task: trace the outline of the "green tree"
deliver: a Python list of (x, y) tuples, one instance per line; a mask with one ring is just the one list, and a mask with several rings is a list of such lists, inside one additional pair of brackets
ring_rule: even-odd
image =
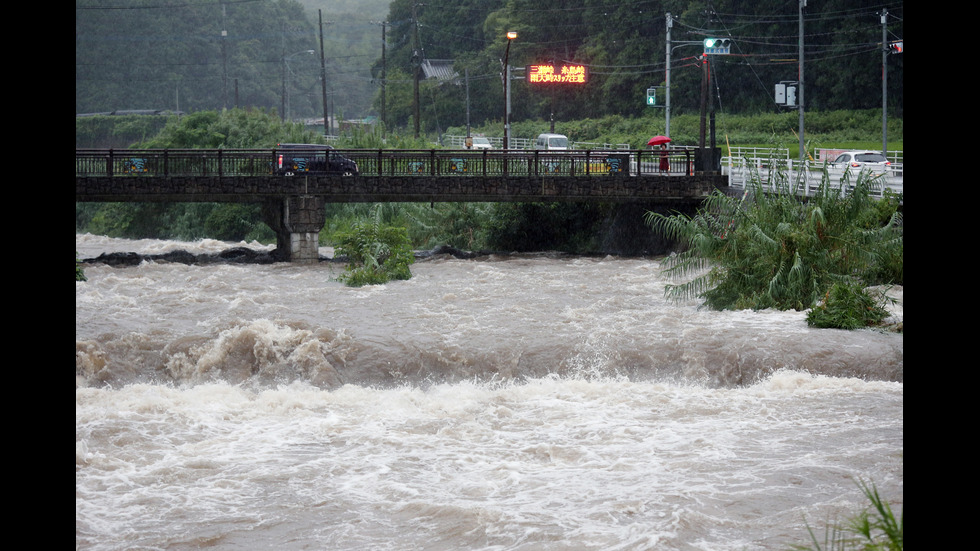
[(321, 134), (307, 128), (301, 124), (287, 121), (283, 123), (274, 112), (263, 110), (228, 109), (219, 111), (201, 111), (169, 120), (166, 125), (157, 135), (133, 147), (142, 148), (270, 148), (281, 142), (314, 143), (325, 143)]

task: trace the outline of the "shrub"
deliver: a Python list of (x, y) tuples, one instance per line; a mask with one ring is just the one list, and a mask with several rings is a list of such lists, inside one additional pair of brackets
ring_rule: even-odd
[(823, 301), (808, 312), (807, 319), (808, 325), (821, 328), (831, 328), (854, 329), (870, 326), (879, 325), (890, 313), (882, 306), (886, 300), (885, 294), (875, 292), (874, 295), (857, 282), (837, 283), (827, 292)]
[(385, 225), (380, 222), (380, 209), (375, 209), (374, 216), (369, 220), (356, 222), (349, 231), (342, 233), (337, 237), (335, 251), (340, 256), (346, 257), (348, 263), (343, 274), (338, 278), (347, 285), (354, 287), (385, 283), (393, 279), (404, 280), (411, 278), (410, 266), (415, 260), (405, 228)]
[(79, 261), (77, 251), (76, 253), (76, 281), (87, 281), (86, 277)]

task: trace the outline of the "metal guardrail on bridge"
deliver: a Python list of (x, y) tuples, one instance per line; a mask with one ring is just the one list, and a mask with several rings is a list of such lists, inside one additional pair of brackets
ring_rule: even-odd
[[(554, 176), (663, 175), (694, 175), (694, 152), (689, 149), (668, 150), (664, 152), (648, 150), (576, 150), (572, 151), (496, 150), (398, 150), (330, 149), (330, 155), (341, 155), (355, 161), (362, 176), (504, 176), (509, 177)], [(76, 149), (76, 177), (115, 177), (162, 176), (207, 177), (260, 176), (273, 174), (279, 152), (286, 151), (299, 156), (298, 150), (212, 149), (128, 149), (124, 150)]]
[(724, 157), (721, 163), (722, 173), (729, 177), (729, 186), (742, 190), (753, 182), (757, 182), (765, 187), (789, 186), (802, 195), (812, 195), (818, 192), (825, 181), (831, 188), (841, 188), (845, 193), (851, 190), (859, 177), (871, 178), (871, 195), (881, 197), (886, 189), (896, 193), (903, 193), (904, 175), (903, 163), (892, 163), (884, 169), (861, 169), (837, 167), (825, 162), (802, 161), (769, 157)]

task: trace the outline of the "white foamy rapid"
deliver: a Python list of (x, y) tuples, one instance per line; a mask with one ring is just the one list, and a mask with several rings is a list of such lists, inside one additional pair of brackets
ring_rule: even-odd
[[(86, 265), (87, 282), (76, 283), (76, 548), (96, 550), (148, 549), (635, 550), (768, 550), (808, 543), (807, 522), (821, 533), (828, 521), (846, 519), (868, 505), (857, 483), (870, 481), (899, 513), (903, 502), (903, 336), (894, 332), (810, 330), (799, 312), (712, 312), (666, 301), (658, 259), (584, 258), (526, 254), (470, 260), (437, 258), (414, 264), (412, 280), (353, 290), (335, 281), (343, 266), (325, 261), (318, 266), (148, 263), (126, 268)], [(110, 240), (76, 235), (76, 248), (83, 259), (114, 251), (154, 254), (171, 249), (216, 253), (230, 244)]]

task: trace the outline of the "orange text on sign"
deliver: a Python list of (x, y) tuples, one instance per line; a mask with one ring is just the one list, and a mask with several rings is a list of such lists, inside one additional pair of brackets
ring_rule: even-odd
[(588, 73), (587, 68), (583, 65), (563, 65), (559, 66), (547, 65), (532, 65), (527, 67), (527, 80), (531, 83), (583, 84), (587, 82), (588, 78)]

